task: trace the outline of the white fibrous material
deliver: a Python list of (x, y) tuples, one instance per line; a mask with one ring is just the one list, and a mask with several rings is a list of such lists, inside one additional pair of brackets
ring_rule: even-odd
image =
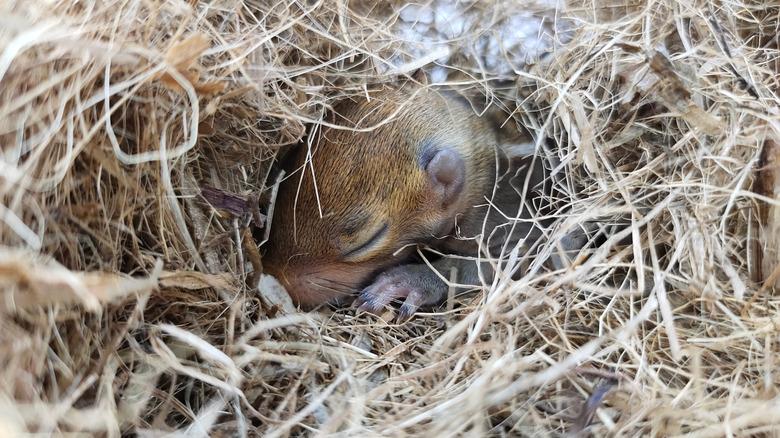
[(397, 12), (399, 20), (395, 24), (396, 34), (404, 43), (399, 54), (393, 61), (398, 65), (410, 63), (417, 59), (424, 59), (435, 53), (447, 53), (435, 60), (434, 65), (428, 69), (433, 82), (442, 82), (447, 80), (450, 70), (447, 66), (453, 54), (460, 53), (475, 60), (491, 75), (506, 77), (530, 64), (537, 63), (558, 44), (565, 40), (569, 26), (557, 15), (561, 5), (553, 1), (503, 2), (484, 7), (477, 1), (449, 0), (433, 0), (426, 2), (404, 4)]

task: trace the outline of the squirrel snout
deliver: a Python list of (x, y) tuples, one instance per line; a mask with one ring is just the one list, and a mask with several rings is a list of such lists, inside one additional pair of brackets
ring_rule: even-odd
[(280, 269), (276, 269), (272, 266), (267, 267), (267, 271), (278, 279), (296, 304), (304, 308), (311, 308), (325, 303), (342, 301), (353, 297), (360, 292), (359, 288), (372, 276), (376, 267), (365, 264), (356, 264), (336, 263), (326, 264), (304, 263), (297, 263), (293, 265), (288, 265)]

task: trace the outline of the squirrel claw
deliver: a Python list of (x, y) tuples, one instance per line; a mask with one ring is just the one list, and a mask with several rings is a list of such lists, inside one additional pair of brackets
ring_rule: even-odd
[(418, 289), (414, 289), (407, 296), (400, 308), (397, 317), (399, 321), (407, 321), (414, 315), (421, 306), (425, 304), (425, 299), (422, 291)]

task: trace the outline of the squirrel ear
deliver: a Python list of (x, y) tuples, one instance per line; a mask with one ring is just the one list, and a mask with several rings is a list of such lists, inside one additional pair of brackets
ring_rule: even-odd
[(412, 71), (411, 77), (413, 80), (419, 83), (424, 86), (429, 84), (428, 76), (427, 75), (423, 68), (418, 68), (418, 69), (413, 72)]
[(457, 200), (463, 190), (466, 176), (465, 165), (462, 157), (455, 151), (451, 149), (443, 149), (436, 152), (425, 167), (427, 173), (432, 186), (435, 197), (442, 207), (447, 207)]

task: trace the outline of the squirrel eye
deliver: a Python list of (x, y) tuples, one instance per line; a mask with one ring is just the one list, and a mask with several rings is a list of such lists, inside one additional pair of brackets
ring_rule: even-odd
[(359, 257), (369, 251), (379, 243), (385, 236), (389, 230), (389, 226), (387, 223), (383, 223), (369, 238), (355, 247), (342, 254), (343, 257), (348, 258), (354, 258)]

